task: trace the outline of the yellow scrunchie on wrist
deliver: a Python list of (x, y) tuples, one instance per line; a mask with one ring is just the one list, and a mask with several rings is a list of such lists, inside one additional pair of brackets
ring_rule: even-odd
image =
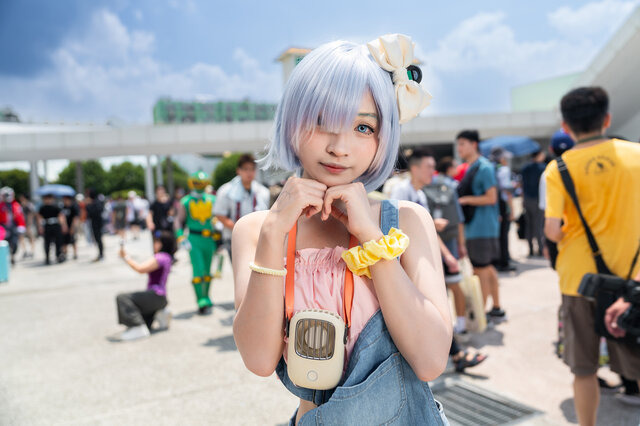
[(364, 275), (371, 279), (369, 267), (377, 262), (381, 259), (393, 259), (401, 255), (405, 251), (409, 244), (409, 237), (400, 230), (395, 228), (391, 228), (388, 235), (386, 235), (377, 241), (374, 240), (366, 242), (361, 246), (354, 247), (343, 252), (341, 256), (349, 269), (355, 274), (359, 276)]

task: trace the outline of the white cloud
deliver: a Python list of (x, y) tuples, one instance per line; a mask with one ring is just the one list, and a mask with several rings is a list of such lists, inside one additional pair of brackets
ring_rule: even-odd
[[(448, 33), (431, 49), (418, 47), (416, 53), (425, 63), (422, 70), (427, 72), (423, 83), (434, 95), (433, 109), (427, 114), (439, 113), (439, 99), (447, 100), (448, 105), (464, 103), (468, 100), (477, 105), (485, 104), (490, 110), (493, 102), (500, 102), (504, 109), (507, 91), (514, 86), (585, 69), (612, 34), (640, 1), (603, 0), (590, 3), (576, 9), (562, 7), (546, 15), (549, 25), (556, 31), (547, 38), (529, 41), (519, 40), (514, 29), (508, 22), (504, 12), (487, 12), (479, 13), (461, 22)], [(477, 96), (487, 96), (487, 84), (493, 89), (489, 93), (495, 93), (495, 99), (486, 99), (481, 103), (476, 102)], [(462, 91), (453, 82), (464, 82), (466, 86)], [(476, 90), (465, 82), (477, 80)], [(502, 101), (495, 101), (501, 97)]]
[(152, 106), (160, 96), (169, 96), (180, 99), (192, 99), (203, 94), (210, 99), (235, 100), (245, 98), (263, 101), (276, 101), (280, 92), (280, 74), (276, 71), (269, 72), (242, 49), (237, 49), (232, 58), (236, 66), (232, 72), (227, 72), (216, 64), (196, 63), (185, 69), (175, 70), (160, 62), (153, 56), (155, 40), (153, 33), (141, 31), (133, 31), (125, 27), (116, 15), (107, 10), (101, 10), (95, 13), (86, 32), (80, 36), (66, 41), (52, 53), (53, 68), (41, 76), (29, 80), (12, 77), (0, 77), (0, 98), (9, 103), (20, 113), (22, 118), (37, 121), (50, 120), (82, 121), (91, 120), (102, 122), (112, 116), (131, 122), (150, 122), (152, 118)]
[(617, 0), (603, 0), (601, 1), (588, 3), (578, 8), (562, 7), (548, 14), (549, 23), (562, 34), (567, 37), (573, 39), (577, 39), (583, 37), (602, 37), (602, 35), (608, 36), (619, 27), (623, 20), (627, 18), (632, 10), (640, 3), (640, 0), (623, 1)]
[(480, 13), (463, 21), (444, 37), (433, 50), (426, 52), (425, 56), (436, 72), (472, 72), (476, 70), (490, 70), (524, 81), (584, 69), (602, 45), (628, 16), (635, 6), (640, 4), (640, 0), (623, 1), (615, 0), (604, 0), (590, 3), (576, 9), (562, 7), (548, 14), (549, 24), (560, 33), (546, 40), (528, 41), (518, 40), (514, 30), (506, 21), (506, 15), (502, 12)]
[(426, 58), (432, 65), (436, 73), (444, 73), (451, 72), (468, 74), (480, 70), (490, 70), (515, 79), (524, 81), (573, 70), (587, 62), (591, 54), (591, 43), (570, 42), (554, 39), (543, 41), (520, 41), (516, 38), (515, 31), (505, 22), (506, 16), (502, 11), (494, 13), (481, 13), (463, 21), (439, 42), (436, 49), (426, 52)]

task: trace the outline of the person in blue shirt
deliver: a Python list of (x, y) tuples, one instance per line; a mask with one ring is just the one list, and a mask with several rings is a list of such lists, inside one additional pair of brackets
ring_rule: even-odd
[(498, 321), (504, 320), (506, 316), (500, 305), (498, 275), (493, 263), (500, 256), (499, 239), (500, 226), (499, 222), (498, 193), (494, 167), (490, 161), (479, 154), (479, 133), (475, 130), (466, 130), (459, 133), (456, 138), (458, 154), (469, 166), (458, 188), (459, 202), (462, 207), (465, 218), (466, 251), (463, 247), (458, 248), (462, 257), (467, 254), (480, 280), (485, 304), (489, 294), (492, 299), (493, 307), (488, 313), (489, 318)]

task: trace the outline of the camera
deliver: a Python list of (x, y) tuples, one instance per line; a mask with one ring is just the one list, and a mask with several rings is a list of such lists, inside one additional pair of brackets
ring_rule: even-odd
[(618, 318), (618, 325), (630, 335), (639, 337), (638, 341), (640, 341), (640, 282), (624, 279), (613, 275), (597, 274), (585, 274), (579, 286), (578, 292), (585, 297), (602, 301), (607, 307), (613, 301), (617, 300), (619, 297), (623, 297), (626, 301), (631, 303), (631, 307)]

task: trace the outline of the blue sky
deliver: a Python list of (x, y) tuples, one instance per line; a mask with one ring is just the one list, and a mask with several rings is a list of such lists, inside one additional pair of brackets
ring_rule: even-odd
[(12, 106), (24, 121), (104, 122), (112, 117), (128, 123), (148, 123), (152, 121), (151, 109), (158, 96), (171, 96), (178, 99), (244, 99), (277, 102), (282, 88), (281, 68), (274, 60), (287, 46), (313, 47), (336, 38), (365, 42), (385, 33), (400, 32), (410, 35), (417, 44), (417, 54), (424, 63), (424, 85), (435, 95), (428, 114), (508, 111), (510, 87), (583, 69), (640, 1), (630, 0), (516, 2), (503, 0), (440, 2), (251, 1), (141, 0), (88, 1), (76, 0), (39, 1), (0, 0), (0, 106)]

